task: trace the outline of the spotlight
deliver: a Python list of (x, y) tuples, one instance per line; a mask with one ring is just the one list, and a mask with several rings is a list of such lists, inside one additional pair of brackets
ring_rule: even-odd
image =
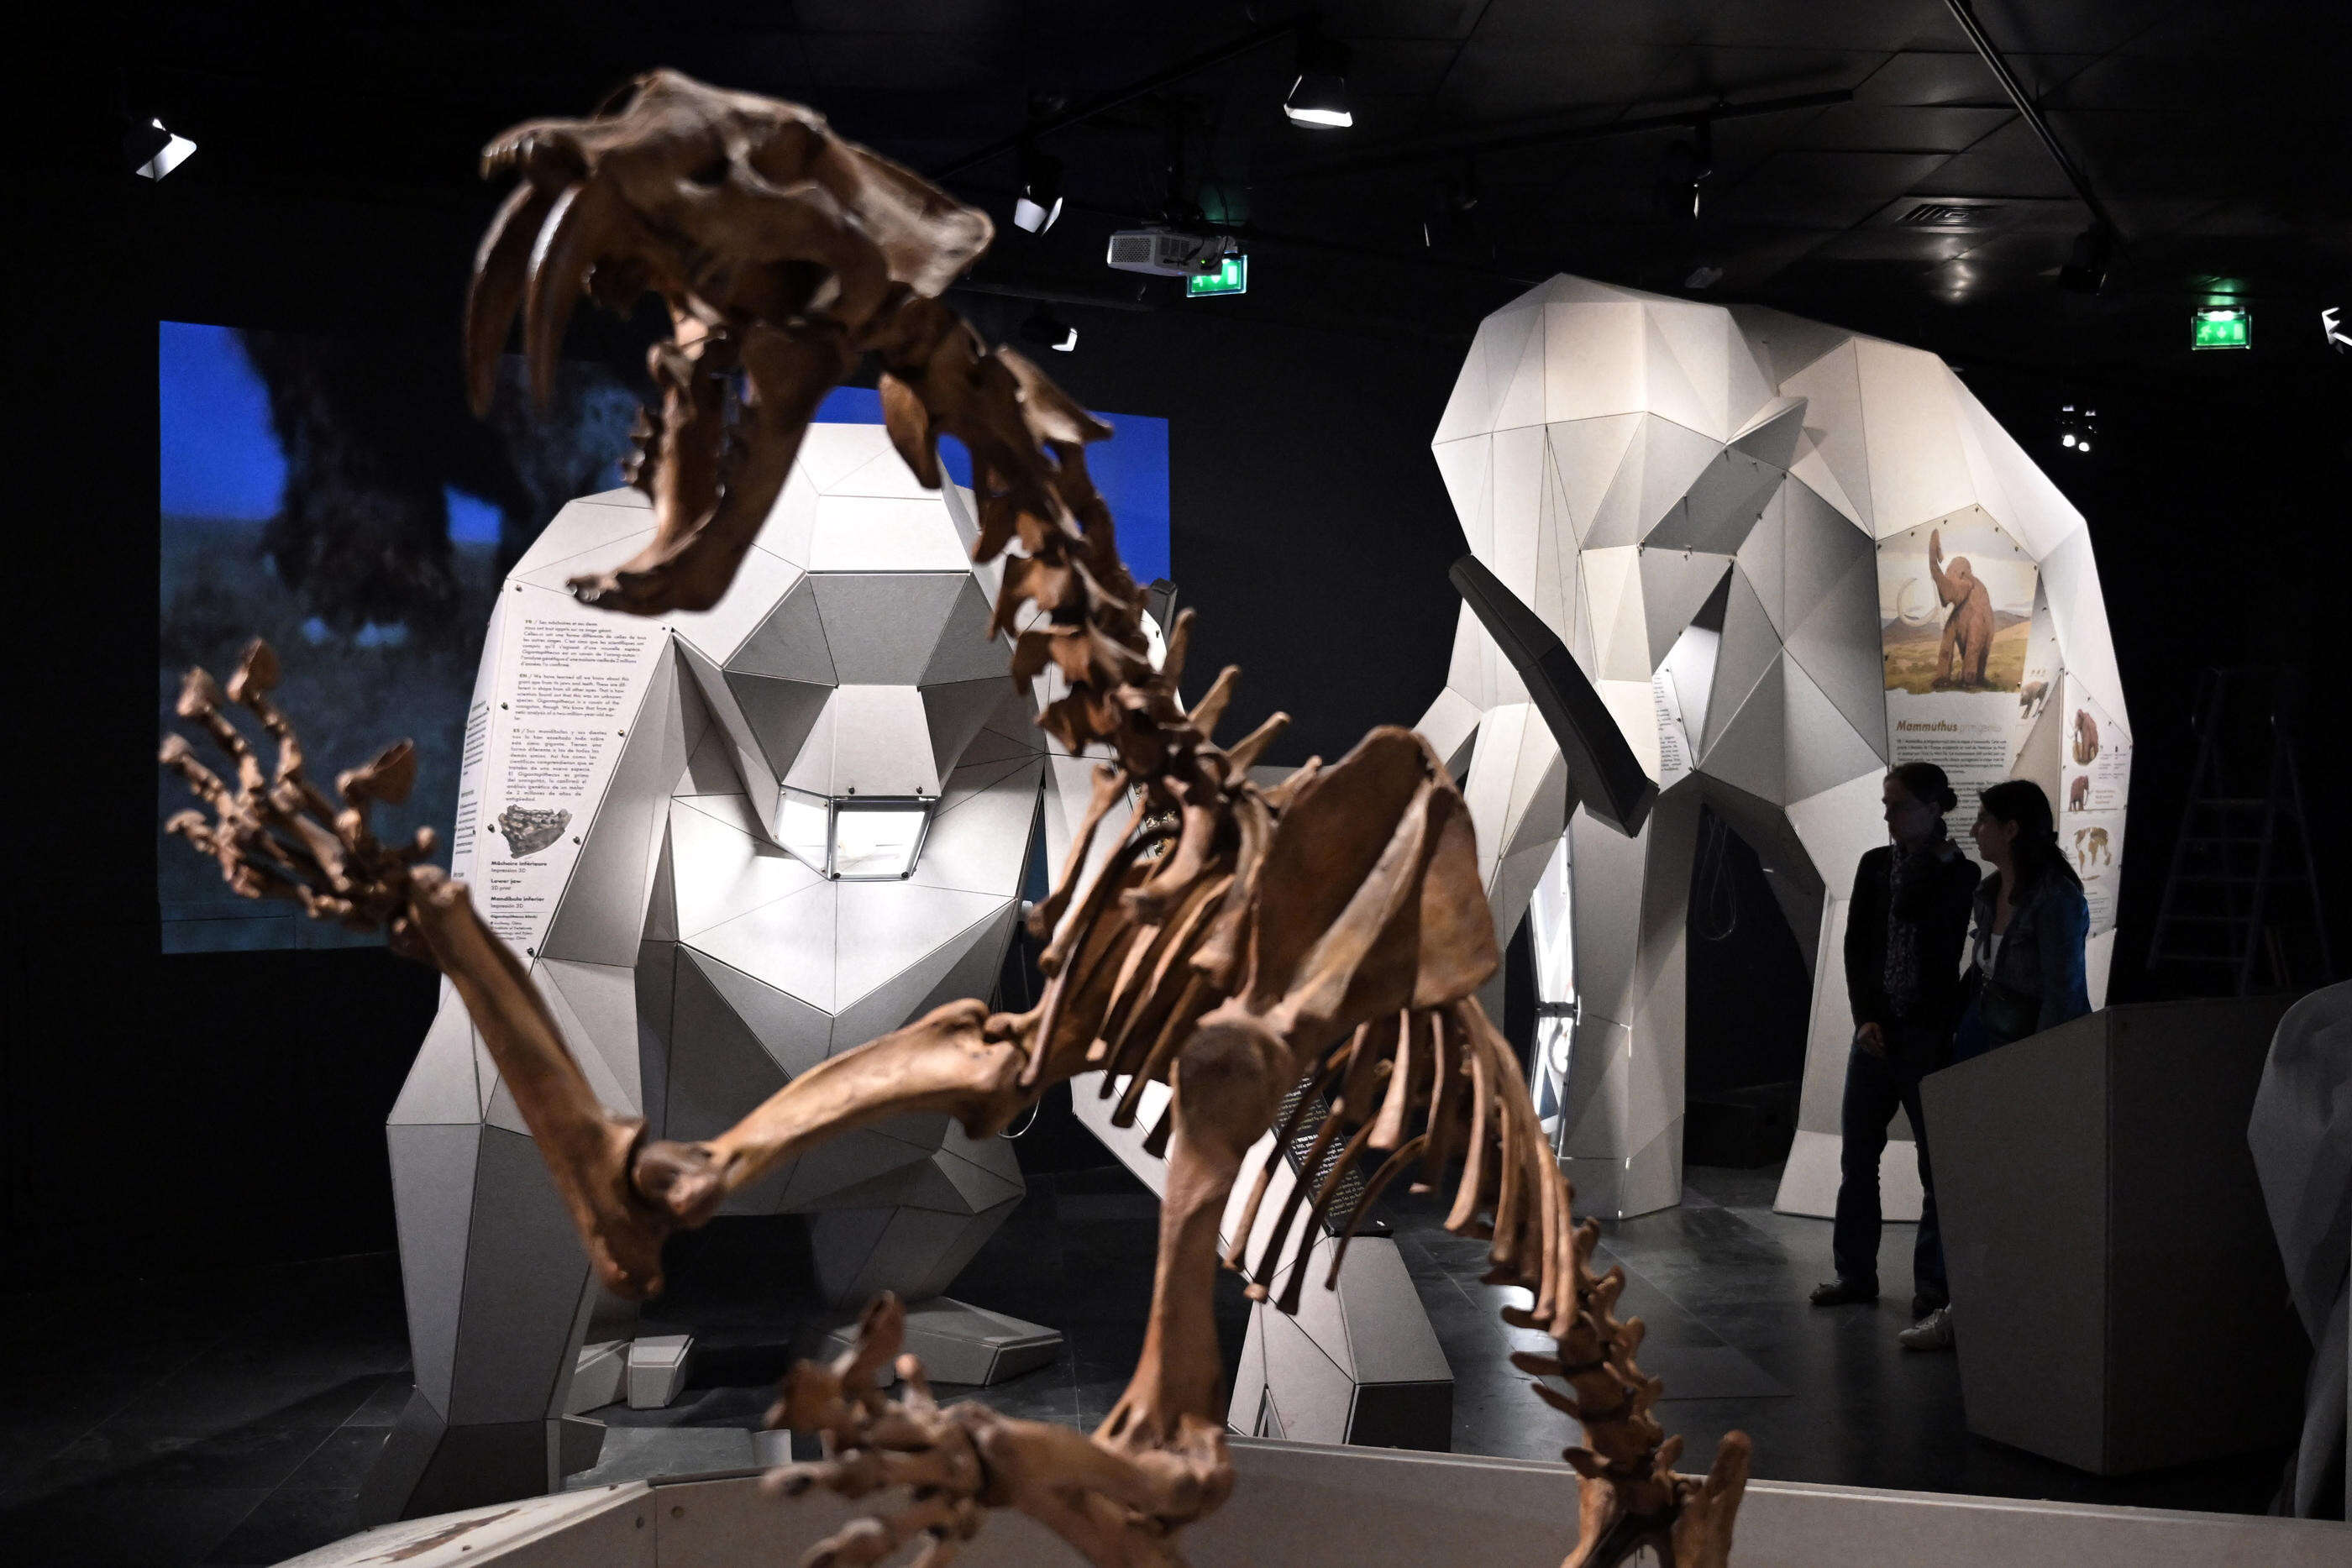
[(151, 119), (145, 125), (134, 125), (123, 137), (124, 153), (134, 174), (158, 182), (179, 167), (197, 149), (194, 141), (168, 131), (160, 119)]
[(1041, 306), (1023, 324), (1022, 332), (1024, 339), (1061, 352), (1074, 352), (1078, 333), (1075, 327)]
[(1063, 209), (1061, 184), (1063, 167), (1061, 160), (1041, 152), (1025, 141), (1019, 151), (1020, 193), (1013, 206), (1013, 220), (1016, 227), (1036, 235), (1051, 229)]
[(2096, 434), (2098, 415), (2096, 409), (2085, 404), (2080, 405), (2069, 403), (2063, 405), (2058, 415), (2062, 447), (2078, 453), (2087, 453), (2091, 448), (2093, 436)]
[(1353, 122), (1346, 82), (1348, 57), (1345, 47), (1311, 31), (1300, 37), (1297, 77), (1284, 102), (1284, 111), (1292, 124), (1309, 128), (1325, 129), (1350, 128)]
[(2102, 292), (2107, 281), (2116, 246), (2114, 232), (2096, 223), (2075, 239), (2069, 258), (2059, 273), (2060, 287), (2070, 291), (2095, 295)]

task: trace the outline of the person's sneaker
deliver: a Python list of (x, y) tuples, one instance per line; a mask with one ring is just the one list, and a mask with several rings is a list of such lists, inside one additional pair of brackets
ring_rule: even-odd
[(1947, 1299), (1915, 1293), (1911, 1302), (1911, 1316), (1915, 1323), (1927, 1317), (1939, 1308), (1948, 1304)]
[(1898, 1341), (1906, 1351), (1940, 1352), (1952, 1350), (1955, 1339), (1950, 1309), (1948, 1305), (1935, 1310), (1912, 1326), (1898, 1334)]
[(1810, 1300), (1814, 1306), (1832, 1306), (1863, 1303), (1874, 1303), (1879, 1299), (1876, 1285), (1840, 1279), (1818, 1285), (1811, 1293)]

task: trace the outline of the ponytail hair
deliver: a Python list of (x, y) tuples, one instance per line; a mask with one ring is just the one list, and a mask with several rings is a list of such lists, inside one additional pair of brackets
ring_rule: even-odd
[(1907, 761), (1890, 768), (1889, 774), (1914, 799), (1932, 808), (1940, 816), (1957, 809), (1958, 800), (1944, 770), (1934, 763), (1923, 761)]
[(1987, 788), (1980, 796), (1982, 810), (1997, 821), (2016, 827), (2013, 854), (2018, 884), (2013, 894), (2030, 894), (2048, 877), (2080, 893), (2081, 881), (2074, 866), (2059, 847), (2053, 814), (2047, 794), (2032, 780), (2011, 779)]

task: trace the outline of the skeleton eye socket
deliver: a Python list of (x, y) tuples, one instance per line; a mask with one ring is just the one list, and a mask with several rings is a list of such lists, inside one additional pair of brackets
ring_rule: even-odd
[(723, 183), (727, 176), (730, 166), (727, 159), (722, 155), (714, 154), (711, 158), (689, 172), (687, 177), (689, 183), (703, 188), (714, 188)]

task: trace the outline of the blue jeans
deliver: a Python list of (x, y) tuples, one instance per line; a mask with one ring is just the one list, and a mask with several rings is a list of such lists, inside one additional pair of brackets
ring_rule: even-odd
[(1916, 1138), (1924, 1204), (1914, 1248), (1915, 1292), (1926, 1308), (1943, 1305), (1948, 1299), (1918, 1074), (1909, 1062), (1895, 1063), (1855, 1047), (1850, 1052), (1842, 1108), (1842, 1170), (1833, 1226), (1832, 1254), (1838, 1279), (1875, 1291), (1882, 1215), (1878, 1169), (1894, 1112), (1899, 1104), (1909, 1116)]

